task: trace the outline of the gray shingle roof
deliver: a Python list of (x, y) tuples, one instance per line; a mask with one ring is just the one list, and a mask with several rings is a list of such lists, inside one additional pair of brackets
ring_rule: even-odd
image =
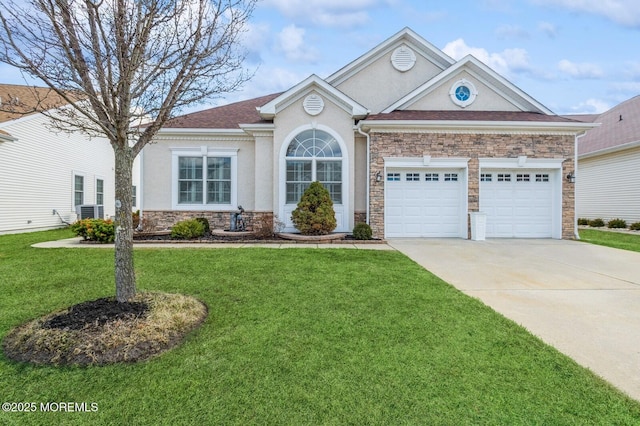
[(610, 149), (623, 145), (636, 142), (640, 142), (640, 96), (636, 96), (597, 116), (592, 122), (601, 123), (601, 126), (588, 131), (585, 136), (579, 139), (578, 146), (578, 155), (584, 155), (599, 151)]

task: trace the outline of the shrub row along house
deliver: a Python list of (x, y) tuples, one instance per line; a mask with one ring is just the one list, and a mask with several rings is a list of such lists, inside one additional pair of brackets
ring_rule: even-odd
[(162, 230), (185, 218), (206, 217), (214, 227), (229, 227), (229, 214), (242, 204), (253, 227), (279, 218), (287, 231), (295, 231), (290, 216), (306, 187), (318, 180), (330, 191), (336, 213), (337, 231), (351, 231), (357, 222), (369, 222), (375, 237), (469, 237), (469, 212), (486, 212), (486, 237), (574, 238), (575, 234), (575, 187), (571, 177), (575, 173), (577, 137), (595, 125), (559, 116), (471, 55), (457, 62), (407, 27), (325, 79), (313, 75), (284, 92), (180, 116), (168, 123), (143, 153), (143, 215), (147, 222)]
[[(59, 227), (77, 220), (82, 205), (83, 216), (100, 217), (109, 217), (115, 214), (114, 163), (113, 151), (107, 139), (94, 137), (90, 139), (78, 133), (66, 133), (53, 130), (47, 117), (39, 111), (54, 112), (56, 108), (63, 107), (65, 102), (48, 89), (17, 85), (0, 84), (0, 233), (25, 232)], [(134, 176), (134, 195), (139, 186), (139, 173)]]

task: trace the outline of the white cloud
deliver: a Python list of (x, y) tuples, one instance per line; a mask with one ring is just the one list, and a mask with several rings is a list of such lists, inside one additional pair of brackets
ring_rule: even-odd
[(600, 67), (594, 64), (588, 63), (574, 63), (566, 59), (562, 60), (558, 63), (558, 69), (563, 72), (574, 78), (581, 79), (598, 79), (603, 77), (604, 73)]
[(557, 26), (551, 23), (547, 22), (539, 22), (538, 25), (538, 30), (542, 32), (549, 37), (549, 38), (554, 39), (556, 38), (558, 34), (558, 30)]
[(502, 25), (495, 30), (495, 34), (501, 39), (512, 39), (516, 38), (523, 39), (529, 38), (529, 34), (526, 30), (519, 26), (515, 25)]
[(640, 28), (640, 7), (638, 7), (638, 0), (530, 0), (532, 3), (542, 5), (550, 5), (556, 7), (561, 7), (572, 11), (598, 15), (602, 16), (614, 22), (627, 27)]
[(447, 44), (443, 49), (444, 53), (458, 60), (469, 54), (470, 54), (500, 74), (506, 77), (513, 73), (527, 72), (531, 71), (528, 54), (524, 49), (518, 48), (506, 49), (500, 53), (489, 53), (485, 48), (469, 47), (463, 39), (458, 39)]
[(575, 106), (571, 107), (571, 114), (600, 114), (609, 110), (612, 106), (608, 102), (592, 98)]
[(263, 0), (262, 7), (272, 7), (277, 9), (281, 14), (290, 19), (295, 20), (300, 20), (323, 26), (349, 28), (366, 24), (371, 20), (368, 11), (380, 7), (388, 6), (393, 3), (393, 0), (351, 0), (347, 1), (343, 0)]
[(282, 30), (277, 36), (277, 43), (276, 50), (282, 52), (288, 60), (295, 62), (314, 62), (318, 56), (317, 50), (305, 42), (305, 29), (297, 27), (293, 24), (282, 29)]

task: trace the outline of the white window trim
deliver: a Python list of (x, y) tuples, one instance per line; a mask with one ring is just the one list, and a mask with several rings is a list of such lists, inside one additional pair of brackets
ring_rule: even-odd
[[(102, 176), (98, 175), (94, 175), (94, 196), (95, 204), (100, 205), (104, 205), (105, 195), (106, 179)], [(98, 203), (98, 198), (97, 200), (98, 194), (98, 180), (102, 180), (103, 184), (103, 189), (102, 193), (103, 197), (103, 202), (102, 204)]]
[[(218, 148), (203, 146), (199, 147), (174, 147), (170, 148), (172, 155), (172, 172), (171, 176), (172, 188), (172, 210), (190, 211), (192, 210), (201, 211), (220, 211), (237, 210), (237, 194), (238, 181), (237, 172), (237, 160), (239, 148)], [(179, 167), (179, 157), (197, 157), (199, 156), (203, 158), (212, 157), (227, 157), (231, 158), (231, 199), (229, 204), (208, 204), (203, 201), (202, 203), (191, 204), (179, 203), (179, 187), (178, 183)], [(203, 189), (206, 195), (206, 188)]]
[[(286, 204), (286, 153), (290, 144), (296, 136), (306, 130), (315, 129), (323, 131), (330, 134), (338, 143), (340, 147), (342, 155), (341, 159), (342, 163), (342, 186), (343, 196), (341, 205), (335, 205), (342, 213), (342, 222), (338, 218), (338, 212), (336, 212), (336, 218), (339, 222), (335, 232), (345, 232), (351, 230), (353, 226), (353, 212), (350, 208), (351, 195), (350, 188), (350, 184), (351, 174), (349, 162), (349, 154), (347, 146), (344, 140), (338, 133), (328, 126), (315, 123), (309, 125), (303, 125), (293, 130), (288, 134), (280, 148), (278, 159), (279, 177), (277, 198), (279, 218), (287, 223), (289, 220), (287, 211), (292, 209), (296, 205)], [(293, 232), (296, 228), (286, 227), (285, 232)]]
[(83, 202), (79, 205), (83, 205), (87, 203), (87, 181), (86, 174), (82, 172), (76, 171), (72, 171), (71, 190), (71, 202), (72, 210), (75, 211), (76, 204), (75, 203), (75, 191), (76, 193), (75, 182), (76, 176), (79, 176), (83, 178)]

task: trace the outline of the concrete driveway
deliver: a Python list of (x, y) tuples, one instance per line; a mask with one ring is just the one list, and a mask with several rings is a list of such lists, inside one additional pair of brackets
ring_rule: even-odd
[(458, 239), (391, 239), (389, 244), (461, 291), (482, 301), (496, 311), (520, 324), (546, 342), (605, 379), (635, 399), (640, 400), (640, 253), (608, 248), (574, 241), (554, 240), (501, 240), (474, 241)]

